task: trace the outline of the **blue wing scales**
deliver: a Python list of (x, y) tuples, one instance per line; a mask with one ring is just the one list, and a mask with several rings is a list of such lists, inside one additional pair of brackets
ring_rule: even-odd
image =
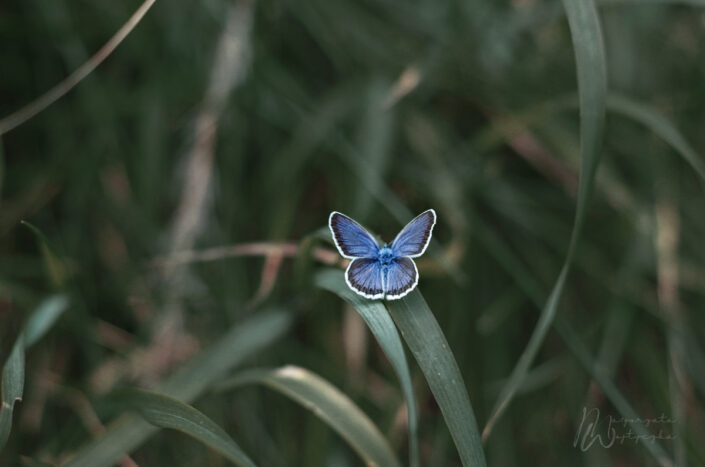
[(392, 300), (401, 298), (413, 290), (418, 283), (419, 276), (418, 271), (414, 262), (411, 258), (405, 257), (401, 257), (395, 259), (389, 266), (383, 281), (385, 298)]
[(409, 257), (413, 258), (422, 255), (430, 242), (433, 228), (436, 222), (436, 213), (432, 208), (422, 213), (407, 224), (400, 232), (391, 244), (391, 248), (395, 257)]
[(368, 232), (359, 224), (350, 218), (340, 213), (333, 211), (329, 218), (329, 226), (337, 248), (342, 256), (349, 259), (358, 258), (376, 258), (379, 249), (379, 245), (372, 235)]
[(351, 261), (346, 271), (345, 278), (348, 286), (361, 295), (369, 299), (378, 299), (384, 297), (384, 289), (382, 277), (382, 268), (380, 263), (377, 259), (369, 258), (356, 258)]

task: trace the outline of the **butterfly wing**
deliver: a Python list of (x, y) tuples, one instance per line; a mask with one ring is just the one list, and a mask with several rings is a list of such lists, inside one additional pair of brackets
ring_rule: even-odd
[(356, 258), (351, 261), (344, 276), (349, 287), (359, 294), (369, 299), (379, 299), (384, 297), (384, 290), (382, 278), (382, 270), (380, 262), (376, 259), (370, 258)]
[(359, 224), (350, 218), (340, 213), (333, 211), (329, 218), (329, 226), (337, 248), (342, 256), (349, 259), (358, 258), (376, 258), (379, 248), (377, 241)]
[(411, 258), (405, 257), (401, 257), (395, 259), (390, 265), (387, 270), (386, 277), (384, 277), (384, 291), (386, 299), (393, 300), (401, 298), (413, 290), (418, 283), (419, 276), (418, 271), (414, 262)]
[(433, 228), (436, 222), (436, 213), (432, 208), (422, 213), (407, 224), (400, 232), (391, 244), (391, 248), (395, 257), (409, 257), (413, 258), (422, 255), (430, 242)]

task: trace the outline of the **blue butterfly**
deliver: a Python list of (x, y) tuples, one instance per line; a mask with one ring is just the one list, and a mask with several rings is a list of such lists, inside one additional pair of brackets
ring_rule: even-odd
[(335, 211), (329, 216), (329, 226), (337, 248), (342, 256), (352, 260), (348, 266), (345, 275), (346, 282), (353, 291), (369, 299), (385, 298), (391, 300), (402, 298), (416, 287), (419, 277), (417, 268), (412, 258), (420, 257), (428, 246), (436, 220), (436, 212), (430, 208), (415, 218), (404, 227), (389, 246), (386, 242), (381, 248), (373, 236), (359, 224), (349, 217)]

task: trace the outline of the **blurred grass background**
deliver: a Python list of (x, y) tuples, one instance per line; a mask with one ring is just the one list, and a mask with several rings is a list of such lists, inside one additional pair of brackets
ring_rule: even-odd
[[(566, 256), (575, 210), (580, 153), (575, 57), (563, 8), (558, 0), (404, 2), (335, 0), (238, 2), (210, 0), (198, 3), (179, 1), (157, 3), (106, 62), (57, 103), (2, 137), (0, 188), (0, 352), (3, 363), (30, 311), (51, 294), (64, 293), (71, 304), (53, 329), (28, 351), (23, 402), (16, 406), (11, 436), (0, 456), (0, 465), (64, 462), (116, 415), (104, 395), (122, 386), (154, 387), (249, 317), (277, 308), (294, 320), (289, 330), (246, 361), (245, 366), (301, 365), (332, 382), (369, 415), (405, 462), (407, 441), (402, 394), (391, 367), (357, 315), (333, 295), (313, 287), (310, 274), (336, 255), (309, 255), (316, 243), (311, 234), (325, 225), (331, 209), (347, 213), (388, 240), (416, 213), (433, 206), (439, 214), (432, 247), (420, 262), (420, 289), (445, 333), (463, 375), (481, 429), (487, 421), (504, 382), (521, 355)], [(601, 163), (584, 231), (558, 312), (589, 348), (593, 364), (605, 371), (641, 418), (673, 417), (663, 430), (678, 437), (660, 442), (677, 465), (705, 465), (705, 351), (705, 248), (705, 200), (698, 172), (705, 149), (705, 13), (694, 2), (598, 2), (606, 54), (610, 97)], [(488, 465), (658, 465), (641, 441), (583, 451), (573, 446), (584, 408), (598, 407), (603, 417), (619, 415), (577, 359), (566, 333), (550, 332), (519, 394), (484, 444)], [(58, 83), (88, 59), (127, 20), (140, 2), (29, 1), (1, 5), (0, 118), (8, 115)], [(260, 466), (360, 466), (354, 452), (322, 422), (279, 394), (252, 388), (201, 397), (193, 403), (232, 436)], [(410, 362), (419, 410), (422, 465), (460, 466), (451, 437), (418, 368)], [(137, 465), (225, 465), (225, 460), (181, 433), (162, 431), (130, 454)], [(207, 261), (153, 262), (177, 252), (245, 244), (238, 255), (216, 252)], [(36, 225), (61, 264), (52, 268), (36, 236), (20, 220)], [(688, 164), (673, 137), (673, 131), (695, 154)], [(284, 256), (270, 246), (294, 244)]]

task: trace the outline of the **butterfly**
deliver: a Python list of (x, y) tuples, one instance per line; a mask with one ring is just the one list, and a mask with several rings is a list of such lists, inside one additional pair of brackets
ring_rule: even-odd
[(381, 248), (375, 238), (357, 222), (347, 216), (335, 211), (330, 214), (329, 225), (336, 247), (342, 256), (352, 260), (348, 266), (345, 275), (346, 284), (358, 294), (369, 299), (385, 298), (389, 300), (400, 299), (413, 290), (418, 283), (419, 274), (413, 258), (421, 256), (428, 246), (436, 220), (436, 212), (430, 208), (411, 220), (399, 233), (389, 246), (386, 242)]

